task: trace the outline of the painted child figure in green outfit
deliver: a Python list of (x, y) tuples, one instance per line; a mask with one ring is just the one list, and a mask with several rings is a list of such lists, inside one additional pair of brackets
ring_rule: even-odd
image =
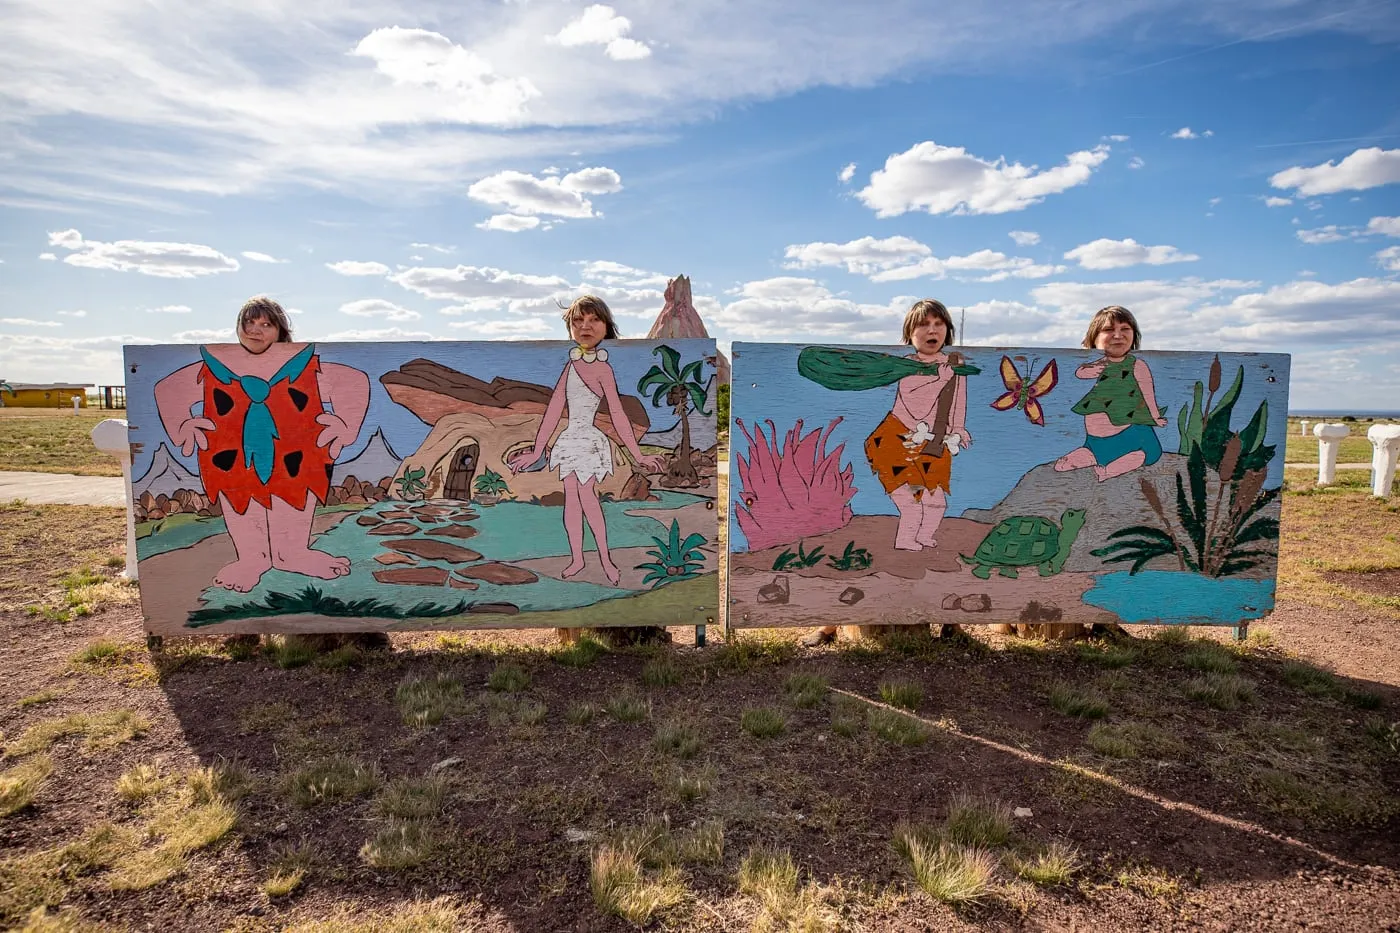
[(1085, 418), (1086, 442), (1056, 461), (1054, 470), (1062, 472), (1091, 467), (1100, 482), (1157, 462), (1163, 450), (1153, 428), (1168, 424), (1158, 408), (1152, 376), (1146, 363), (1131, 354), (1141, 346), (1141, 332), (1131, 312), (1120, 306), (1110, 306), (1100, 310), (1091, 321), (1082, 346), (1103, 351), (1103, 358), (1082, 365), (1075, 371), (1078, 378), (1096, 380), (1092, 388), (1071, 410)]

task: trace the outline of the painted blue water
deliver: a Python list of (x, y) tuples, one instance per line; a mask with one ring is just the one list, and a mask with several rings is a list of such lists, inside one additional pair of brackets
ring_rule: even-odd
[(1262, 617), (1273, 609), (1275, 585), (1273, 580), (1230, 578), (1213, 578), (1189, 573), (1158, 571), (1144, 571), (1132, 576), (1127, 571), (1098, 576), (1095, 585), (1082, 596), (1085, 603), (1112, 612), (1128, 623), (1187, 624), (1233, 624)]

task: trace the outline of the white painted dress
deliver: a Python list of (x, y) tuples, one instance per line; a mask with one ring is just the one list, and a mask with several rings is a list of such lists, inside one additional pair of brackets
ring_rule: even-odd
[[(550, 452), (548, 464), (551, 469), (559, 469), (561, 480), (572, 473), (584, 482), (590, 479), (602, 480), (613, 472), (613, 464), (610, 439), (593, 423), (602, 399), (587, 387), (571, 360), (566, 379), (566, 397), (568, 409), (568, 422), (564, 431), (559, 435)], [(600, 350), (598, 358), (605, 359)]]

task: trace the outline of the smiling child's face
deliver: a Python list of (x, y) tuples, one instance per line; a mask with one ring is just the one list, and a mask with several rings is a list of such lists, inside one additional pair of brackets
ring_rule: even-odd
[(1095, 339), (1095, 347), (1104, 353), (1109, 359), (1120, 360), (1130, 352), (1136, 335), (1133, 326), (1125, 321), (1110, 321), (1097, 335)]
[(947, 325), (943, 320), (935, 315), (928, 315), (912, 329), (911, 334), (912, 345), (917, 353), (928, 355), (936, 354), (942, 350), (947, 338)]
[(605, 322), (596, 314), (592, 312), (584, 312), (571, 319), (569, 323), (570, 336), (579, 346), (589, 350), (596, 348), (606, 335), (607, 328)]
[(255, 355), (263, 353), (273, 344), (277, 342), (279, 335), (279, 329), (276, 323), (266, 318), (256, 317), (246, 322), (239, 330), (238, 336), (240, 344), (247, 350)]

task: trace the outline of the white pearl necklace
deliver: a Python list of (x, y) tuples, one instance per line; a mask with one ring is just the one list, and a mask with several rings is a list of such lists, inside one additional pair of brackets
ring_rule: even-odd
[(582, 361), (588, 363), (596, 361), (606, 362), (608, 358), (608, 353), (606, 349), (598, 348), (587, 350), (580, 346), (574, 346), (569, 352), (569, 358), (573, 361)]

